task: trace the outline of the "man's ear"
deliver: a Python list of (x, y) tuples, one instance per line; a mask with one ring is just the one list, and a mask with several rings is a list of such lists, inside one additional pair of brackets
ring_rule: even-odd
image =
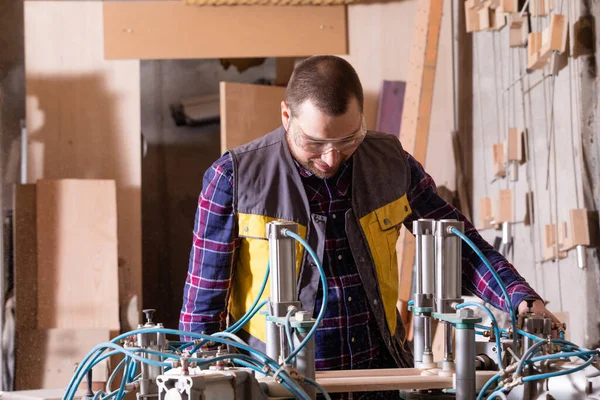
[(289, 107), (285, 101), (281, 101), (281, 114), (282, 124), (286, 130), (288, 130), (291, 114)]

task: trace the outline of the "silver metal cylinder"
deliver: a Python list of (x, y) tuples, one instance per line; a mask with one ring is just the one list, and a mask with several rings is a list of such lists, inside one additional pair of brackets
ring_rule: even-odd
[(451, 361), (454, 359), (453, 342), (453, 328), (452, 324), (448, 322), (443, 322), (444, 330), (444, 361)]
[(415, 278), (415, 307), (433, 307), (432, 297), (434, 292), (434, 267), (435, 263), (434, 254), (434, 235), (435, 221), (431, 219), (420, 219), (413, 222), (413, 233), (415, 237), (415, 265), (416, 269)]
[(416, 315), (415, 314), (413, 327), (414, 331), (413, 338), (413, 348), (415, 366), (423, 361), (423, 354), (425, 347), (425, 317)]
[(424, 351), (430, 353), (432, 350), (432, 343), (433, 339), (432, 334), (431, 318), (429, 317), (425, 317), (424, 326)]
[(580, 269), (585, 269), (587, 266), (587, 261), (586, 246), (582, 245), (578, 245), (577, 247), (576, 245), (577, 260), (577, 264)]
[(266, 338), (266, 354), (270, 357), (276, 361), (279, 361), (280, 349), (281, 345), (282, 337), (280, 333), (280, 328), (274, 322), (267, 321)]
[[(296, 355), (296, 368), (299, 373), (312, 380), (315, 381), (315, 348), (314, 335), (303, 349)], [(308, 330), (301, 332), (297, 331), (294, 335), (294, 345), (296, 349), (308, 334)], [(316, 398), (316, 389), (311, 385), (307, 384), (303, 384), (303, 388), (312, 400)]]
[(475, 361), (476, 357), (475, 340), (475, 333), (474, 329), (455, 329), (456, 347), (456, 360), (455, 364), (456, 368), (456, 400), (472, 400), (476, 398), (476, 374)]
[[(164, 373), (164, 368), (162, 367), (145, 363), (141, 363), (141, 374), (140, 381), (139, 398), (147, 398), (158, 397), (158, 387), (156, 382), (156, 378)], [(161, 352), (165, 350), (166, 344), (166, 338), (164, 333), (151, 332), (153, 333), (141, 333), (137, 334), (137, 346), (141, 348)], [(163, 361), (161, 356), (144, 353), (141, 356), (147, 359), (160, 362)], [(162, 328), (162, 324), (155, 325), (153, 324), (146, 324), (139, 328)]]
[(512, 239), (512, 225), (510, 222), (506, 221), (502, 223), (502, 244), (507, 245), (511, 243)]
[[(296, 242), (293, 238), (289, 237), (283, 233), (287, 230), (297, 234), (298, 230), (297, 225), (293, 223), (272, 222), (267, 224), (267, 233), (269, 240), (270, 282), (270, 301), (274, 303), (292, 302), (297, 300), (296, 273)], [(287, 313), (287, 309), (283, 310), (276, 310), (276, 312), (284, 311), (282, 315), (274, 315), (278, 317), (283, 316)]]
[(519, 173), (519, 165), (518, 161), (509, 161), (508, 164), (508, 174), (510, 178), (510, 181), (514, 182), (518, 181)]
[(436, 313), (455, 313), (452, 303), (461, 303), (462, 271), (462, 260), (461, 239), (457, 236), (450, 232), (451, 228), (455, 228), (462, 232), (464, 231), (464, 222), (455, 220), (441, 220), (436, 222), (435, 235), (435, 309)]
[[(298, 228), (296, 224), (276, 221), (267, 224), (266, 228), (269, 242), (270, 286), (269, 312), (270, 316), (282, 318), (286, 316), (289, 306), (300, 308), (297, 292), (296, 257), (296, 240), (285, 235), (286, 230), (297, 234)], [(272, 321), (267, 321), (266, 334), (267, 338), (266, 351), (268, 356), (279, 362), (279, 357), (286, 357), (288, 353), (282, 326)]]

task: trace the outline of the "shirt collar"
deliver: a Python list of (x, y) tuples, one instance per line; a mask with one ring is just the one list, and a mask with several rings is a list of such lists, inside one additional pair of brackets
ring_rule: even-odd
[[(351, 182), (352, 170), (352, 161), (353, 157), (351, 157), (342, 163), (340, 169), (336, 175), (330, 178), (326, 178), (328, 182), (335, 182), (335, 186), (337, 187), (339, 195), (343, 196), (347, 194), (350, 187)], [(309, 170), (304, 167), (294, 159), (294, 162), (301, 177), (305, 178), (309, 181), (318, 181), (322, 184), (325, 180), (317, 177)]]

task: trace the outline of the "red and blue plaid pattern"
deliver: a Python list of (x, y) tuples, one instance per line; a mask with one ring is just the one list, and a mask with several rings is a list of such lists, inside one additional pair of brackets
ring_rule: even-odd
[[(382, 368), (394, 366), (366, 300), (363, 288), (345, 234), (344, 214), (351, 206), (351, 191), (361, 189), (351, 187), (352, 165), (350, 158), (335, 177), (323, 180), (298, 165), (312, 212), (327, 216), (325, 252), (323, 263), (328, 281), (329, 298), (325, 319), (315, 334), (317, 370), (340, 369)], [(236, 230), (236, 215), (233, 206), (233, 168), (230, 155), (225, 155), (215, 162), (205, 175), (196, 215), (188, 273), (185, 285), (179, 329), (186, 331), (211, 333), (225, 329), (226, 310), (239, 241)], [(413, 220), (420, 218), (440, 219), (445, 218), (464, 220), (464, 215), (437, 195), (434, 181), (417, 161), (407, 153), (411, 171), (411, 184), (407, 195), (413, 212), (403, 223), (411, 230)], [(469, 221), (465, 221), (465, 232), (483, 252), (502, 278), (515, 308), (524, 298), (540, 298), (508, 261), (480, 236)], [(466, 244), (463, 248), (463, 288), (497, 307), (506, 310), (506, 305), (499, 287), (488, 270), (474, 252)], [(320, 310), (321, 288), (315, 304), (315, 311)]]

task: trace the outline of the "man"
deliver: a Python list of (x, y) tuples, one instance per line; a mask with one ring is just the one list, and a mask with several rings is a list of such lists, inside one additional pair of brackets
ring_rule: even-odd
[[(326, 315), (315, 335), (317, 370), (413, 367), (413, 359), (406, 340), (406, 331), (397, 311), (398, 276), (395, 246), (402, 223), (409, 229), (417, 218), (453, 218), (465, 221), (465, 232), (484, 253), (503, 279), (513, 304), (521, 312), (526, 309), (525, 299), (535, 299), (534, 311), (547, 312), (541, 299), (509, 263), (485, 241), (459, 211), (438, 196), (432, 179), (412, 156), (403, 150), (398, 140), (392, 135), (366, 131), (363, 113), (363, 90), (355, 70), (343, 59), (331, 56), (317, 56), (301, 61), (294, 70), (281, 105), (282, 127), (242, 147), (231, 150), (214, 163), (205, 175), (194, 226), (194, 238), (180, 321), (180, 330), (210, 333), (225, 329), (226, 315), (237, 321), (246, 312), (257, 295), (268, 262), (268, 245), (265, 239), (265, 223), (275, 219), (293, 221), (321, 259), (328, 280), (328, 301)], [(465, 245), (463, 249), (463, 287), (497, 307), (506, 310), (506, 302), (498, 285), (474, 252)], [(303, 310), (319, 313), (322, 295), (317, 268), (304, 251), (298, 270), (299, 296)], [(241, 334), (252, 346), (264, 350), (265, 317), (254, 317)]]

